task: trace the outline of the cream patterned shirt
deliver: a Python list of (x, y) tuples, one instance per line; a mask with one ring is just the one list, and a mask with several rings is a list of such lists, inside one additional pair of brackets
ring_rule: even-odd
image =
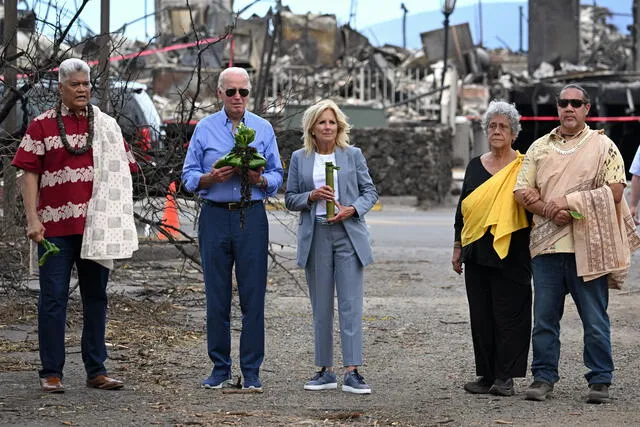
[[(545, 184), (538, 181), (538, 170), (541, 164), (553, 149), (552, 144), (563, 150), (581, 149), (581, 142), (585, 134), (590, 129), (586, 124), (584, 129), (568, 141), (559, 134), (559, 127), (535, 141), (527, 151), (513, 191), (529, 188), (539, 189)], [(626, 185), (626, 179), (624, 161), (616, 145), (604, 134), (598, 137), (609, 145), (603, 167), (604, 179), (605, 184), (621, 183)], [(550, 253), (574, 253), (573, 234), (570, 233), (557, 241), (551, 246), (540, 252), (541, 254)], [(585, 142), (590, 145), (596, 141), (592, 138)], [(534, 215), (534, 228), (536, 224)]]

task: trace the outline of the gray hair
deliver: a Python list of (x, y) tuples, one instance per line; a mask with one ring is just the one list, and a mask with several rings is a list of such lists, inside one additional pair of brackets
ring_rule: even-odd
[(70, 58), (65, 60), (60, 64), (59, 68), (58, 79), (59, 83), (64, 83), (69, 77), (71, 73), (81, 72), (86, 73), (87, 77), (90, 78), (90, 69), (87, 63), (81, 59), (75, 58)]
[(223, 70), (220, 74), (218, 80), (218, 89), (222, 90), (224, 83), (226, 77), (231, 74), (237, 74), (241, 75), (246, 79), (247, 83), (247, 89), (251, 90), (251, 83), (249, 75), (245, 68), (238, 67), (230, 67)]
[(514, 140), (522, 129), (520, 122), (521, 117), (514, 104), (510, 104), (503, 101), (494, 100), (490, 102), (481, 122), (482, 128), (485, 134), (487, 133), (488, 124), (495, 115), (504, 115), (509, 119), (511, 130), (514, 135)]
[(574, 89), (578, 90), (582, 93), (584, 102), (590, 104), (590, 97), (588, 93), (581, 85), (575, 83), (571, 83), (566, 85), (557, 93), (556, 99), (560, 99), (561, 93), (566, 90), (569, 89)]

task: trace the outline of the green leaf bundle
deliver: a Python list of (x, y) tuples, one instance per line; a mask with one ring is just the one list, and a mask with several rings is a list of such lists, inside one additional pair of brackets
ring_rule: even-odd
[(261, 155), (257, 151), (254, 147), (248, 146), (255, 138), (256, 131), (248, 127), (241, 122), (234, 137), (235, 144), (231, 152), (221, 158), (215, 163), (214, 168), (220, 168), (226, 166), (245, 168), (253, 170), (266, 165), (266, 159)]

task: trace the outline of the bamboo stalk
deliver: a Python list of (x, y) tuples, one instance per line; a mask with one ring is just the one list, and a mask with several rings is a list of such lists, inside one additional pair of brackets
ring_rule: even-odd
[[(326, 185), (331, 187), (331, 189), (335, 191), (334, 182), (334, 170), (339, 170), (340, 167), (334, 166), (332, 162), (325, 162), (325, 175)], [(335, 202), (327, 200), (326, 204), (327, 212), (327, 219), (332, 219), (335, 215)]]

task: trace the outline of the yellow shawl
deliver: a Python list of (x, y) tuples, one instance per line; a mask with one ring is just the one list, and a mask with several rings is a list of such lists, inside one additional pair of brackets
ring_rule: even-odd
[(493, 246), (500, 259), (504, 259), (508, 253), (511, 239), (511, 233), (527, 227), (528, 223), (524, 209), (515, 200), (513, 191), (524, 156), (518, 152), (516, 159), (510, 163), (477, 188), (462, 201), (461, 209), (464, 220), (464, 224), (461, 234), (461, 245), (465, 246), (481, 238), (486, 232), (489, 227), (494, 239)]

